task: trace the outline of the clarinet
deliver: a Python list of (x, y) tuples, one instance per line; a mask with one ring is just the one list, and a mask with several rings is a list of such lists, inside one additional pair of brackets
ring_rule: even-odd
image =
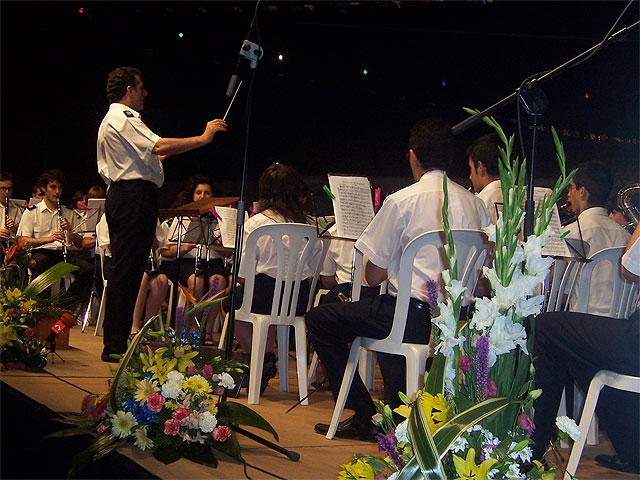
[(62, 243), (63, 247), (63, 260), (66, 264), (67, 262), (67, 251), (66, 238), (66, 234), (64, 231), (62, 226), (63, 218), (60, 202), (59, 198), (57, 201), (58, 219), (58, 224), (60, 231), (62, 231), (65, 235), (65, 239)]
[[(9, 218), (9, 197), (5, 195), (5, 206), (4, 223), (3, 227), (7, 229), (8, 229), (7, 223)], [(10, 243), (10, 238), (11, 232), (9, 232), (9, 236), (3, 243), (8, 247)]]

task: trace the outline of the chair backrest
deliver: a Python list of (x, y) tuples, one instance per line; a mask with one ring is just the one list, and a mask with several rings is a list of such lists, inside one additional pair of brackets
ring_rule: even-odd
[(101, 274), (103, 282), (105, 281), (104, 268), (105, 247), (100, 247), (98, 239), (100, 238), (100, 234), (102, 229), (100, 222), (96, 223), (96, 240), (95, 247), (99, 255), (100, 259), (100, 266)]
[[(436, 251), (432, 253), (440, 258), (440, 271), (449, 268), (444, 249), (444, 232), (440, 230), (434, 230), (422, 234), (413, 239), (404, 249), (400, 262), (398, 282), (398, 292), (392, 329), (385, 341), (402, 343), (406, 322), (411, 294), (411, 287), (414, 270), (413, 266), (416, 255), (425, 247)], [(458, 276), (469, 293), (473, 293), (481, 272), (482, 266), (488, 264), (494, 248), (483, 231), (466, 229), (454, 229), (452, 231), (458, 268)], [(442, 279), (431, 279), (440, 281)]]
[[(577, 295), (577, 302), (571, 306), (571, 310), (576, 312), (597, 314), (614, 318), (628, 318), (633, 312), (637, 306), (638, 290), (637, 284), (625, 280), (620, 274), (620, 260), (626, 247), (613, 247), (598, 251), (590, 257), (591, 262), (580, 264), (576, 275), (571, 285), (570, 292), (570, 299), (572, 294)], [(613, 271), (606, 279), (612, 282), (610, 306), (608, 312), (594, 312), (590, 305), (591, 284), (595, 268), (605, 263), (610, 263)]]
[[(245, 267), (245, 280), (242, 306), (237, 315), (250, 315), (251, 311), (257, 263), (256, 256), (256, 248), (258, 240), (265, 236), (271, 237), (277, 255), (277, 273), (273, 295), (271, 315), (274, 322), (283, 321), (292, 321), (296, 314), (296, 309), (303, 273), (309, 267), (312, 273), (312, 287), (313, 289), (322, 266), (323, 257), (329, 245), (317, 237), (316, 227), (310, 225), (294, 223), (275, 223), (260, 226), (250, 233), (247, 239), (243, 254), (243, 260)], [(323, 242), (321, 247), (318, 242)]]

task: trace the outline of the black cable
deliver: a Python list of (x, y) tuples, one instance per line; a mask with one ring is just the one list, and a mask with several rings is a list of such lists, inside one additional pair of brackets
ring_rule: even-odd
[(249, 467), (272, 476), (280, 480), (287, 480), (287, 479), (271, 472), (256, 466), (250, 464), (243, 459), (242, 458), (242, 462), (244, 467), (244, 473), (247, 479), (252, 480), (250, 476), (248, 475), (247, 471), (247, 467)]
[(94, 393), (85, 389), (66, 380), (58, 376), (53, 373), (48, 371), (43, 368), (39, 369), (44, 373), (48, 374), (61, 381), (67, 384), (80, 390), (91, 395), (94, 395)]

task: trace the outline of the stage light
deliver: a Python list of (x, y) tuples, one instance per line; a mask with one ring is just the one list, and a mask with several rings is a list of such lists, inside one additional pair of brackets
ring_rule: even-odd
[(179, 32), (178, 35), (179, 38), (183, 38), (184, 34), (181, 32)]
[(443, 80), (441, 83), (441, 84), (443, 87), (446, 86), (446, 81)]
[(367, 75), (368, 73), (367, 69), (363, 69), (363, 75)]
[(84, 13), (84, 9), (82, 7), (78, 9), (78, 13), (82, 14)]
[(280, 53), (279, 53), (277, 57), (278, 61), (282, 62), (284, 59), (284, 55)]
[(589, 99), (589, 94), (587, 93), (585, 93), (584, 97), (585, 99)]

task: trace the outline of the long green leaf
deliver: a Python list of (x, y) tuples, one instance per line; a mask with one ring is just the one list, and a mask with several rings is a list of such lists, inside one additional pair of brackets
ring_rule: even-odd
[(437, 448), (433, 438), (430, 432), (425, 412), (420, 401), (416, 401), (413, 406), (410, 417), (408, 431), (421, 472), (424, 478), (443, 480), (447, 478), (442, 466)]
[(396, 478), (396, 480), (423, 480), (424, 478), (420, 469), (420, 466), (415, 456), (409, 460), (402, 470)]
[(209, 445), (196, 443), (183, 443), (181, 449), (183, 457), (194, 462), (213, 468), (217, 468), (218, 462)]
[(520, 403), (520, 401), (502, 397), (498, 398), (489, 399), (465, 411), (460, 413), (451, 419), (435, 432), (433, 439), (440, 459), (446, 454), (451, 446), (459, 436), (469, 428), (490, 415), (511, 404)]
[(231, 435), (227, 440), (223, 442), (219, 442), (214, 440), (209, 436), (206, 441), (210, 446), (227, 455), (239, 461), (242, 461), (241, 450), (236, 434), (233, 431)]
[(38, 295), (55, 282), (59, 280), (66, 275), (78, 269), (78, 267), (68, 263), (60, 262), (59, 263), (51, 267), (37, 277), (23, 290), (23, 294), (28, 297), (34, 297)]
[(439, 393), (443, 394), (444, 390), (446, 363), (447, 362), (446, 357), (440, 353), (434, 357), (434, 358), (424, 386), (424, 391), (434, 396)]
[(78, 427), (76, 428), (70, 428), (61, 430), (45, 436), (42, 440), (50, 438), (59, 438), (75, 436), (95, 433), (95, 428), (87, 427)]
[(272, 434), (277, 441), (280, 441), (277, 433), (269, 423), (260, 415), (246, 406), (239, 403), (226, 401), (218, 404), (218, 419), (241, 425), (246, 425), (261, 429)]

